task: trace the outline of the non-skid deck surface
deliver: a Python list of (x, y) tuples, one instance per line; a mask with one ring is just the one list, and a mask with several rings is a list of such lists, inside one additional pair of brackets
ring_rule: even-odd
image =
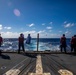
[(25, 54), (21, 53), (23, 54), (11, 53), (2, 53), (2, 55), (0, 57), (0, 75), (76, 75), (76, 55), (72, 54), (38, 54), (40, 53), (36, 54), (37, 53), (29, 54), (30, 53)]

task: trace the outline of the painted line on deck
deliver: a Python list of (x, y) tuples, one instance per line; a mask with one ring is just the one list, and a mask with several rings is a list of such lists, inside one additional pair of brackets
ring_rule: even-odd
[(26, 73), (25, 71), (23, 75), (27, 75), (27, 74), (31, 68), (33, 66), (31, 65), (26, 71)]
[[(18, 64), (9, 70), (5, 73), (3, 75), (18, 75), (21, 72), (20, 69), (24, 66), (24, 64), (23, 65), (21, 65), (26, 60), (29, 58), (28, 57), (22, 61)], [(20, 64), (21, 66), (19, 66)], [(16, 68), (17, 66), (18, 68)], [(19, 67), (18, 67), (19, 66)]]
[(43, 73), (42, 63), (41, 59), (41, 55), (39, 55), (37, 56), (36, 67), (36, 73), (28, 73), (28, 75), (52, 75), (49, 73)]
[(26, 58), (18, 64), (11, 69), (13, 69), (20, 65), (22, 63), (26, 60), (28, 59), (28, 57)]
[(61, 69), (57, 72), (61, 75), (73, 75), (73, 73), (72, 72), (65, 69)]

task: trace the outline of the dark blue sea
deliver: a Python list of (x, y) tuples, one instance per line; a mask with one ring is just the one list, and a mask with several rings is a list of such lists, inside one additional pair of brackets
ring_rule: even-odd
[[(59, 52), (60, 48), (60, 38), (40, 38), (39, 41), (39, 45), (38, 50), (40, 51), (49, 50), (54, 51), (58, 50)], [(14, 51), (18, 50), (18, 39), (16, 38), (5, 38), (3, 42), (2, 47), (0, 47), (1, 50), (6, 51)], [(31, 43), (32, 44), (26, 44), (26, 38), (24, 42), (26, 52), (27, 51), (36, 51), (37, 49), (37, 39), (36, 38), (32, 38)], [(70, 50), (70, 38), (68, 38), (67, 41), (67, 50)]]

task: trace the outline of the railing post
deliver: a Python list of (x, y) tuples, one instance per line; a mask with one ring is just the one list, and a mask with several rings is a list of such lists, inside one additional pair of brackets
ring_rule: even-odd
[(37, 50), (38, 52), (39, 42), (39, 32), (37, 35)]

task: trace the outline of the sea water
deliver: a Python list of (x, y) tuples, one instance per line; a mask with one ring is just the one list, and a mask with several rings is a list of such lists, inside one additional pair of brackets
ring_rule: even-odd
[[(41, 51), (49, 50), (54, 51), (59, 51), (60, 49), (60, 38), (41, 38), (40, 37), (39, 42), (38, 50)], [(3, 43), (1, 47), (0, 46), (0, 50), (7, 51), (14, 51), (18, 50), (18, 39), (16, 38), (5, 38), (4, 40), (3, 38)], [(36, 51), (37, 49), (37, 39), (36, 38), (32, 38), (31, 43), (32, 44), (26, 44), (26, 40), (25, 38), (24, 44), (25, 50), (28, 51)], [(70, 40), (68, 37), (67, 42), (67, 50), (70, 50)]]

